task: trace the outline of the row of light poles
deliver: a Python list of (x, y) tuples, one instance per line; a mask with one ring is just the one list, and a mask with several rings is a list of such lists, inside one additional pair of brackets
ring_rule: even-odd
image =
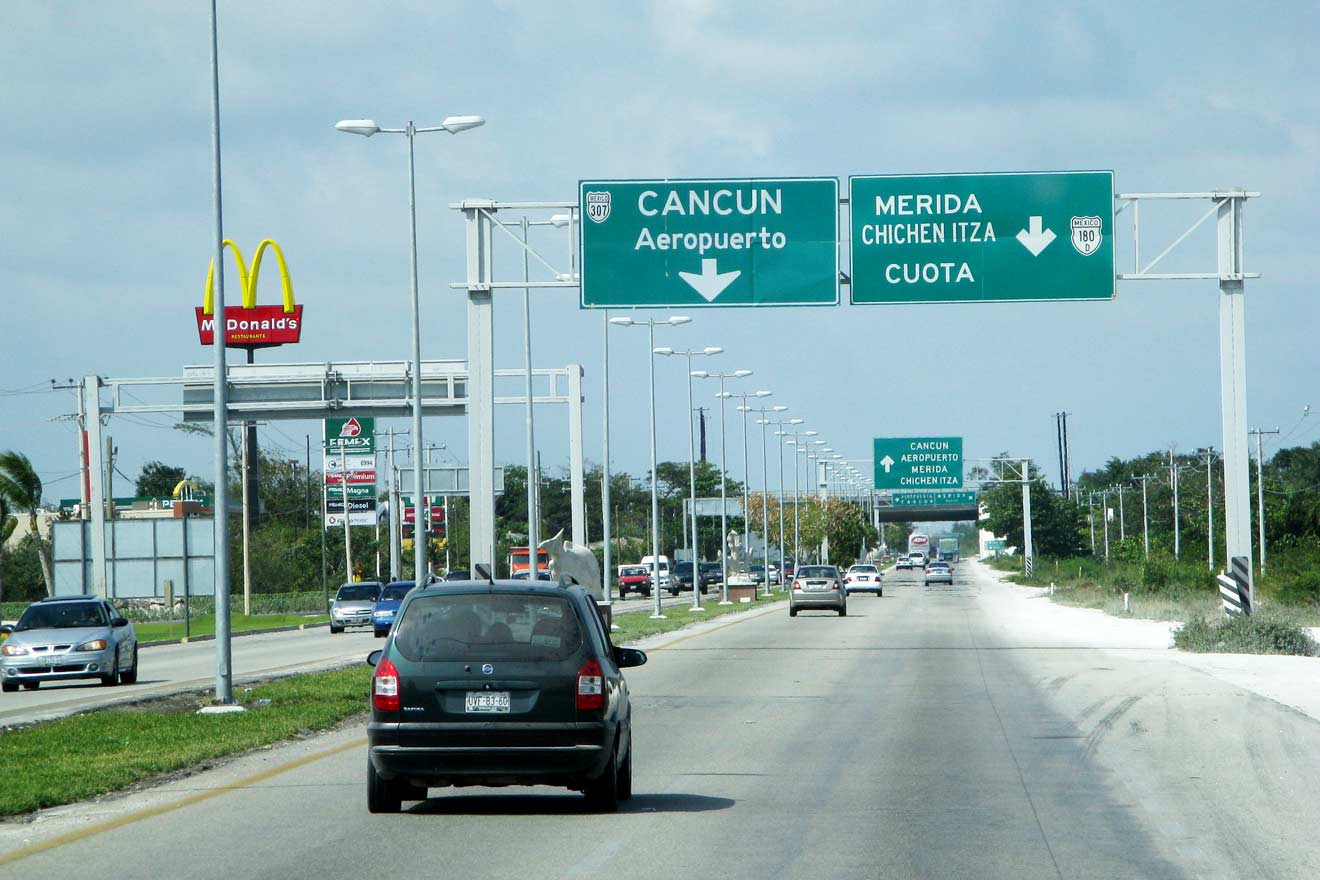
[[(744, 518), (749, 512), (749, 461), (747, 415), (757, 412), (762, 430), (762, 473), (763, 499), (769, 498), (767, 435), (771, 425), (776, 426), (775, 436), (794, 444), (796, 454), (813, 458), (808, 448), (800, 445), (801, 439), (817, 433), (785, 430), (803, 424), (801, 418), (771, 418), (788, 410), (787, 405), (753, 406), (753, 402), (771, 396), (771, 391), (732, 392), (725, 389), (726, 380), (750, 377), (750, 369), (716, 373), (693, 369), (693, 358), (720, 355), (722, 348), (678, 349), (655, 346), (655, 327), (679, 327), (692, 319), (680, 316), (644, 320), (607, 316), (606, 326), (647, 326), (649, 341), (652, 562), (654, 617), (662, 617), (659, 583), (660, 538), (658, 504), (654, 356), (686, 357), (688, 372), (689, 493), (692, 500), (691, 525), (694, 570), (693, 611), (701, 610), (699, 562), (695, 550), (699, 547), (695, 468), (695, 439), (691, 416), (693, 409), (692, 378), (716, 379), (720, 382), (721, 422), (721, 504), (727, 506), (726, 473), (725, 400), (740, 398), (738, 409), (743, 415), (744, 483)], [(402, 128), (384, 128), (371, 118), (339, 121), (337, 130), (370, 138), (378, 133), (403, 134), (408, 141), (412, 330), (412, 432), (415, 443), (422, 443), (421, 356), (420, 308), (418, 286), (414, 140), (417, 134), (443, 131), (453, 135), (485, 124), (481, 116), (448, 116), (435, 126), (416, 126), (411, 120)], [(530, 289), (524, 288), (524, 353), (528, 473), (533, 474), (536, 466), (531, 343)], [(609, 542), (608, 361), (605, 366), (605, 486), (602, 498), (606, 545), (605, 576), (609, 585), (612, 577)], [(529, 567), (534, 573), (538, 563), (539, 525), (535, 518), (536, 500), (534, 482), (528, 479), (528, 539)], [(527, 281), (526, 248), (529, 225), (571, 226), (572, 215), (558, 214), (545, 221), (522, 220), (521, 229), (524, 248), (524, 274)], [(781, 442), (779, 460), (780, 572), (784, 571), (784, 504), (783, 451)], [(762, 506), (762, 545), (767, 594), (770, 588), (768, 503)], [(800, 555), (799, 492), (795, 459), (794, 556)], [(415, 542), (415, 569), (420, 579), (427, 570), (426, 541)], [(414, 481), (418, 497), (423, 496), (425, 483), (421, 459), (414, 459)], [(727, 602), (727, 560), (722, 564), (723, 602)], [(722, 536), (727, 534), (727, 509), (721, 508)], [(608, 359), (608, 331), (603, 338)]]

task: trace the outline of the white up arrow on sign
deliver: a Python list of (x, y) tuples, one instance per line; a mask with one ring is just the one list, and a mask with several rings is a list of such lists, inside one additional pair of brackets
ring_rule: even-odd
[(714, 300), (735, 280), (742, 274), (740, 270), (723, 273), (718, 272), (716, 258), (702, 259), (702, 270), (700, 274), (679, 271), (679, 276), (709, 302)]
[(879, 461), (886, 473), (889, 473), (895, 462), (889, 455), (887, 455)]
[(1017, 240), (1030, 251), (1033, 256), (1039, 256), (1052, 242), (1056, 237), (1055, 233), (1048, 228), (1042, 229), (1042, 216), (1029, 216), (1029, 231), (1025, 229), (1019, 231), (1016, 236)]

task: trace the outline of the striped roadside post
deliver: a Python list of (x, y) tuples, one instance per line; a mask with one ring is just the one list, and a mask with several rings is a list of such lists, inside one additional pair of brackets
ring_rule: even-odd
[(1250, 593), (1250, 558), (1242, 556), (1231, 558), (1230, 571), (1217, 577), (1224, 613), (1230, 618), (1238, 614), (1248, 614), (1252, 612)]

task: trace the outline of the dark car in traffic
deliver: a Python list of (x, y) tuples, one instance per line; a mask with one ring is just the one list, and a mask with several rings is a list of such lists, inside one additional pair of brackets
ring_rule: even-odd
[(374, 607), (372, 619), (374, 635), (380, 639), (386, 636), (395, 618), (402, 601), (415, 585), (415, 581), (392, 581), (383, 587)]
[[(681, 561), (676, 564), (671, 572), (671, 579), (668, 591), (672, 597), (679, 594), (680, 590), (692, 590), (695, 582), (699, 577), (699, 572), (692, 561)], [(706, 592), (703, 586), (701, 593)]]
[(703, 595), (709, 587), (717, 587), (721, 584), (723, 575), (722, 566), (720, 562), (701, 562), (699, 565), (699, 574), (701, 581)]
[(431, 787), (551, 785), (583, 792), (593, 808), (611, 813), (632, 791), (632, 716), (627, 684), (621, 670), (647, 662), (643, 651), (613, 646), (593, 598), (582, 587), (511, 581), (449, 582), (412, 591), (404, 601), (385, 647), (367, 658), (375, 666), (368, 731), (367, 806), (371, 813), (399, 812), (404, 801), (425, 800)]

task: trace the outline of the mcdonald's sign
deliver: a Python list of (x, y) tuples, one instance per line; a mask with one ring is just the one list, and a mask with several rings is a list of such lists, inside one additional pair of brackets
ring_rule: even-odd
[[(293, 289), (285, 259), (278, 244), (270, 239), (261, 240), (254, 255), (250, 273), (239, 248), (232, 240), (224, 239), (222, 247), (232, 250), (238, 270), (243, 304), (225, 307), (225, 344), (229, 347), (254, 348), (271, 347), (299, 341), (302, 327), (302, 306), (294, 302)], [(268, 247), (274, 253), (280, 273), (283, 297), (282, 305), (259, 306), (256, 302), (257, 283), (264, 253)], [(195, 309), (201, 345), (214, 345), (214, 260), (211, 261), (206, 280), (203, 306)]]

